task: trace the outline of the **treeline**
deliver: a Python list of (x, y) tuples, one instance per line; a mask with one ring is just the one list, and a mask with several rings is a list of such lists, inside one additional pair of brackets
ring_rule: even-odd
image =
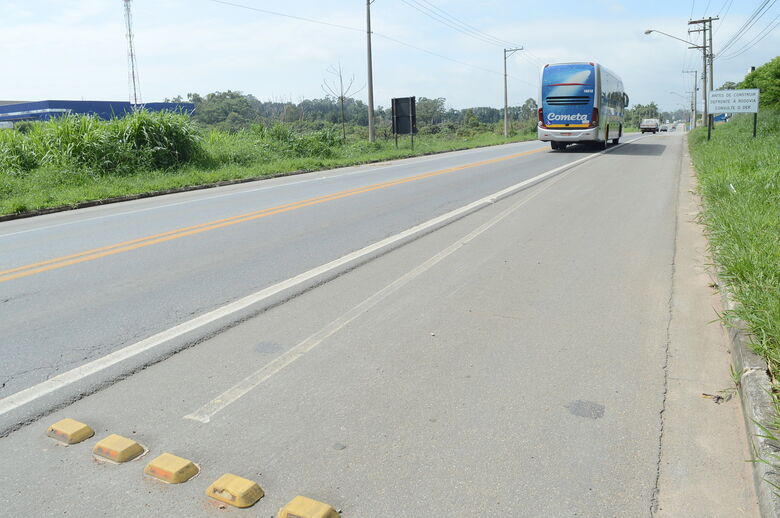
[[(195, 104), (194, 118), (196, 122), (207, 127), (229, 132), (246, 130), (259, 123), (269, 127), (276, 123), (286, 123), (312, 130), (326, 129), (342, 122), (341, 105), (338, 98), (328, 97), (317, 99), (304, 99), (296, 103), (289, 101), (262, 101), (250, 94), (230, 90), (202, 95), (190, 92), (185, 98), (179, 96), (165, 101), (188, 101)], [(417, 102), (417, 123), (420, 134), (450, 133), (484, 131), (503, 125), (503, 110), (491, 107), (476, 107), (465, 109), (455, 109), (446, 106), (446, 98), (434, 98), (418, 97)], [(528, 99), (523, 105), (508, 107), (513, 133), (527, 133), (535, 130), (537, 106), (535, 99)], [(344, 101), (344, 122), (350, 129), (351, 133), (362, 133), (368, 125), (367, 105), (360, 100), (346, 97)], [(391, 132), (391, 109), (381, 106), (375, 107), (375, 121), (379, 136), (389, 137)]]
[(760, 107), (780, 109), (780, 56), (778, 56), (748, 74), (743, 81), (738, 84), (736, 88), (745, 89), (756, 88), (760, 90)]
[[(302, 99), (298, 102), (284, 101), (262, 101), (250, 94), (229, 90), (202, 95), (190, 92), (185, 98), (180, 96), (165, 100), (176, 102), (187, 101), (195, 104), (194, 121), (205, 127), (233, 133), (251, 129), (253, 125), (260, 124), (269, 127), (277, 123), (289, 124), (303, 131), (314, 131), (328, 129), (343, 122), (339, 98)], [(503, 109), (491, 107), (477, 107), (458, 109), (448, 107), (445, 98), (433, 98), (419, 97), (416, 104), (418, 129), (421, 135), (442, 133), (465, 135), (488, 131), (503, 132)], [(661, 112), (655, 102), (638, 104), (626, 109), (626, 126), (638, 127), (642, 119), (653, 118), (664, 120), (688, 120), (689, 110), (681, 109), (671, 112)], [(538, 105), (534, 99), (528, 98), (523, 105), (508, 107), (512, 134), (532, 133), (536, 129)], [(367, 106), (362, 100), (346, 97), (344, 101), (344, 123), (349, 134), (357, 136), (366, 136), (368, 123)], [(391, 138), (391, 109), (380, 105), (375, 108), (375, 118), (378, 137)]]
[(668, 120), (673, 121), (677, 120), (688, 121), (690, 117), (690, 109), (680, 109), (673, 111), (660, 111), (655, 101), (647, 104), (636, 104), (625, 111), (625, 126), (634, 128), (638, 127), (642, 120), (650, 118), (664, 121)]

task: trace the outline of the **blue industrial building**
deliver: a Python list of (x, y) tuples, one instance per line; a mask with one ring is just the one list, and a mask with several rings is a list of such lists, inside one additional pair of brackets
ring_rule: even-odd
[[(104, 119), (123, 116), (133, 111), (134, 105), (128, 102), (114, 101), (80, 101), (58, 100), (46, 100), (34, 102), (23, 102), (7, 104), (0, 104), (0, 122), (14, 122), (36, 120), (43, 120), (67, 114), (85, 114), (94, 115)], [(137, 106), (150, 111), (182, 111), (186, 113), (192, 113), (195, 107), (193, 103), (175, 102), (154, 102), (142, 104)]]

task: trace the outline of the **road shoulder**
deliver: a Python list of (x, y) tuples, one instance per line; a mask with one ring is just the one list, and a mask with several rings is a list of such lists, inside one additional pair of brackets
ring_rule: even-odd
[(663, 428), (655, 516), (718, 517), (759, 516), (749, 460), (750, 455), (740, 401), (730, 374), (731, 358), (728, 345), (728, 333), (716, 320), (722, 308), (720, 299), (712, 287), (715, 281), (706, 238), (696, 220), (700, 207), (698, 198), (695, 194), (696, 179), (685, 144), (682, 153), (678, 206), (677, 235), (669, 332), (666, 398), (662, 414)]

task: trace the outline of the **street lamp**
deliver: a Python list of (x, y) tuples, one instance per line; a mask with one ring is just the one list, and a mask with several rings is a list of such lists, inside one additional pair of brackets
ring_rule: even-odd
[(702, 46), (698, 45), (694, 43), (677, 37), (658, 30), (649, 29), (644, 31), (644, 35), (648, 35), (654, 32), (659, 33), (682, 42), (689, 44), (695, 47), (696, 48), (705, 48)]
[[(694, 43), (658, 30), (648, 29), (644, 31), (645, 36), (655, 32), (690, 45), (690, 48), (700, 49), (703, 51), (704, 63), (704, 77), (706, 77), (706, 68), (707, 70), (706, 61), (707, 56), (706, 37), (705, 40), (705, 45), (698, 45)], [(703, 98), (704, 108), (704, 118), (707, 119), (708, 109), (707, 89), (706, 78), (704, 84)]]

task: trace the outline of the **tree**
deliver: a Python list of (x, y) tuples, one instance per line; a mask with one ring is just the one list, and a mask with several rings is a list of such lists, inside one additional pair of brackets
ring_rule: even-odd
[(480, 122), (476, 116), (473, 109), (469, 108), (463, 112), (463, 125), (469, 128), (476, 128), (480, 126)]
[(738, 86), (738, 88), (756, 88), (760, 90), (760, 107), (780, 107), (780, 56), (779, 56), (766, 63), (747, 75), (743, 81)]
[(250, 98), (238, 91), (229, 90), (224, 92), (216, 92), (207, 94), (205, 98), (197, 94), (188, 93), (188, 100), (195, 104), (194, 119), (202, 123), (215, 125), (222, 123), (223, 130), (232, 131), (237, 131), (250, 125), (258, 120), (259, 115), (250, 102)]
[(641, 120), (651, 118), (660, 119), (661, 117), (657, 104), (655, 102), (651, 102), (645, 105), (639, 104), (635, 104), (633, 108), (625, 110), (625, 126), (631, 126), (638, 127), (641, 122)]
[(425, 97), (420, 97), (416, 102), (416, 110), (417, 118), (422, 124), (431, 125), (437, 124), (442, 122), (445, 111), (445, 103), (447, 101), (443, 98), (430, 99)]
[(502, 111), (496, 108), (488, 107), (476, 107), (472, 109), (474, 114), (481, 123), (495, 123), (501, 120), (503, 116)]
[(363, 89), (353, 91), (354, 75), (350, 78), (348, 83), (345, 88), (342, 69), (339, 62), (338, 68), (331, 66), (327, 71), (335, 77), (330, 84), (327, 79), (323, 80), (322, 88), (326, 94), (337, 98), (340, 105), (341, 112), (342, 140), (346, 142), (345, 104), (345, 99)]
[(738, 84), (734, 82), (730, 81), (726, 81), (717, 89), (720, 90), (732, 90), (737, 88)]
[(519, 120), (523, 121), (532, 120), (530, 119), (536, 120), (538, 116), (538, 106), (535, 99), (529, 97), (525, 102), (520, 108), (519, 113)]

